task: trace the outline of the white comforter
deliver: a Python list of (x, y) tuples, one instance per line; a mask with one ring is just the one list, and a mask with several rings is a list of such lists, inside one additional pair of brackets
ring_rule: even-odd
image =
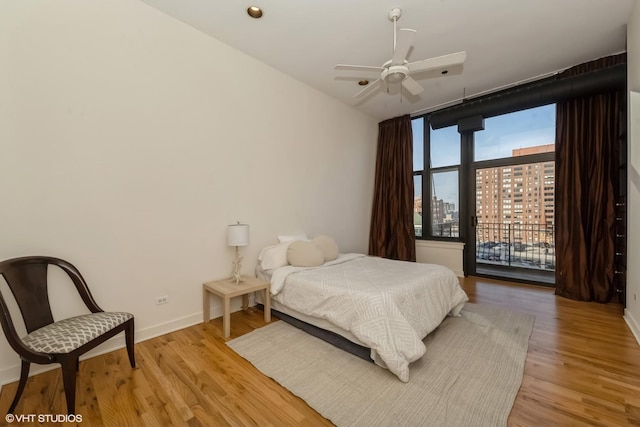
[(274, 270), (271, 279), (271, 292), (277, 301), (306, 315), (324, 319), (351, 333), (371, 350), (371, 356), (375, 363), (390, 370), (403, 382), (409, 381), (409, 364), (422, 356), (426, 350), (422, 339), (437, 327), (448, 314), (458, 315), (468, 298), (454, 273), (447, 268), (439, 265), (397, 261), (358, 254), (342, 254), (337, 260), (326, 263), (322, 266), (309, 268), (286, 266)]

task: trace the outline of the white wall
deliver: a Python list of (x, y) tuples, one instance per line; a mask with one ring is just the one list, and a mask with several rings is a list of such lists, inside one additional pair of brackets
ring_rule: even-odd
[[(628, 222), (627, 230), (628, 240), (627, 252), (628, 256), (627, 265), (627, 304), (624, 316), (639, 343), (640, 343), (640, 219), (640, 169), (635, 168), (630, 165), (628, 169), (628, 210), (627, 214)], [(635, 1), (627, 27), (627, 55), (628, 87), (630, 91), (640, 92), (640, 2)], [(637, 153), (640, 148), (640, 129), (632, 129), (629, 133), (629, 153)], [(634, 110), (634, 114), (640, 114), (640, 111)]]
[(421, 240), (416, 240), (416, 261), (422, 263), (428, 263), (444, 265), (450, 269), (459, 277), (464, 277), (463, 258), (464, 243), (458, 242), (445, 242)]
[[(20, 0), (0, 3), (0, 237), (0, 259), (33, 254), (46, 254), (66, 258), (81, 269), (103, 309), (134, 312), (139, 340), (202, 321), (201, 283), (230, 274), (233, 249), (226, 246), (226, 225), (238, 220), (251, 225), (251, 245), (243, 249), (243, 272), (252, 274), (260, 248), (275, 242), (275, 234), (300, 232), (333, 234), (344, 252), (367, 250), (378, 122), (142, 3), (125, 0), (57, 1)], [(18, 377), (19, 361), (2, 336), (0, 340), (0, 383)], [(83, 306), (74, 294), (57, 290), (55, 313), (74, 313)], [(156, 307), (155, 296), (167, 295), (170, 303)], [(222, 314), (217, 300), (212, 306), (213, 317)], [(54, 282), (59, 289), (65, 284), (55, 274)], [(124, 345), (123, 337), (110, 347)]]

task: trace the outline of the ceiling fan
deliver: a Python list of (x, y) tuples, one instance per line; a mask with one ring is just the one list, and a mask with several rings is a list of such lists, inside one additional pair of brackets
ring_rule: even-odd
[[(430, 77), (447, 74), (449, 68), (454, 66), (463, 64), (466, 58), (466, 51), (459, 52), (414, 62), (408, 62), (406, 58), (416, 32), (412, 29), (401, 29), (396, 32), (396, 24), (402, 13), (400, 8), (392, 8), (388, 15), (394, 26), (394, 49), (392, 58), (380, 66), (366, 66), (337, 64), (335, 70), (363, 71), (365, 72), (380, 71), (380, 77), (355, 95), (354, 98), (362, 98), (378, 89), (383, 83), (392, 84), (401, 83), (402, 87), (414, 96), (420, 94), (424, 89), (411, 75), (424, 72), (431, 71)], [(439, 69), (442, 74), (436, 74)]]

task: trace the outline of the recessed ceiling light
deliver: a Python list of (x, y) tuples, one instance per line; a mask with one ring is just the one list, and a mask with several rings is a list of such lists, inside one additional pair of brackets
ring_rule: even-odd
[(253, 18), (258, 19), (262, 17), (263, 15), (262, 9), (256, 6), (251, 6), (247, 9), (247, 13)]
[(448, 73), (448, 70), (444, 70), (440, 73), (444, 75)]
[(365, 79), (361, 80), (357, 83), (361, 86), (365, 86), (369, 84), (369, 81)]

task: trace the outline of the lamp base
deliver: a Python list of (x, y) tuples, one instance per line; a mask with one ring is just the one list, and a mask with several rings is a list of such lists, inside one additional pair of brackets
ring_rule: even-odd
[(240, 283), (245, 281), (239, 274), (237, 275), (234, 273), (229, 279), (229, 281), (235, 282), (236, 286), (237, 285)]
[(240, 247), (236, 246), (236, 256), (233, 262), (232, 263), (233, 265), (232, 274), (230, 278), (231, 281), (235, 281), (237, 286), (240, 282), (241, 282), (245, 281), (241, 278), (240, 269), (241, 271), (241, 264), (242, 258), (239, 254), (239, 248)]

